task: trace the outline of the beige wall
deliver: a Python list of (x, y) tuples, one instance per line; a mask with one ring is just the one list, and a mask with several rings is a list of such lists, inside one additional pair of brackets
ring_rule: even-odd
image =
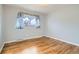
[(67, 5), (69, 6), (65, 6), (60, 9), (59, 9), (54, 12), (50, 12), (52, 13), (48, 14), (46, 22), (46, 31), (45, 35), (51, 37), (52, 37), (65, 41), (70, 42), (75, 44), (79, 44), (79, 5)]
[(1, 13), (1, 4), (0, 7), (0, 43), (2, 38), (1, 37), (2, 32), (1, 34), (1, 20), (2, 22)]
[[(20, 40), (25, 39), (33, 38), (42, 36), (43, 32), (43, 25), (44, 19), (43, 15), (39, 13), (26, 10), (22, 8), (16, 7), (14, 6), (4, 5), (4, 15), (5, 23), (4, 21), (5, 25), (5, 37), (6, 41), (5, 39), (6, 42), (11, 42)], [(40, 16), (41, 28), (38, 29), (33, 27), (26, 27), (23, 29), (22, 30), (16, 29), (16, 22), (17, 18), (16, 20), (17, 14), (19, 12), (24, 12), (38, 15)]]
[(4, 44), (4, 43), (3, 40), (4, 42), (3, 38), (2, 27), (2, 20), (3, 22), (2, 15), (2, 5), (0, 5), (0, 51), (1, 51)]

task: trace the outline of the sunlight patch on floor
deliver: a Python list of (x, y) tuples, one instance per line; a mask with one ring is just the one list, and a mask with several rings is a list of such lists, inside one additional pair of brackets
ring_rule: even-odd
[(18, 53), (20, 54), (37, 54), (38, 52), (36, 47), (32, 46), (32, 47), (25, 49), (21, 52)]

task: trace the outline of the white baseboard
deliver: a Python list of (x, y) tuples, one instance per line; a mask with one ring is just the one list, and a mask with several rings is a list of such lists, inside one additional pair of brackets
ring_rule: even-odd
[(17, 40), (11, 41), (4, 42), (7, 43), (16, 42), (26, 40), (38, 38), (43, 37), (41, 36), (33, 36), (35, 37), (30, 37)]
[(44, 35), (45, 36), (51, 38), (62, 41), (73, 45), (79, 46), (79, 44), (78, 44), (71, 42), (61, 39), (55, 37)]
[(71, 42), (61, 39), (51, 36), (46, 35), (43, 35), (39, 36), (31, 37), (24, 39), (20, 40), (22, 39), (14, 41), (12, 41), (4, 42), (7, 43), (16, 42), (26, 40), (26, 39), (29, 40), (27, 39), (39, 38), (45, 36), (51, 38), (62, 41), (73, 45), (79, 46), (79, 44), (78, 44)]
[(3, 42), (1, 49), (0, 47), (0, 52), (1, 52), (4, 46), (4, 44)]

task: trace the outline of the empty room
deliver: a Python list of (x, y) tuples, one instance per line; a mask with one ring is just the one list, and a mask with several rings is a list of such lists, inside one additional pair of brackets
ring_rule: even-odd
[(0, 53), (3, 54), (79, 54), (79, 5), (77, 4), (0, 4)]

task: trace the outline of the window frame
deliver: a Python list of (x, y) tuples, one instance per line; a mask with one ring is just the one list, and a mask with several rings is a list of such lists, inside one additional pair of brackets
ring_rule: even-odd
[[(28, 13), (22, 12), (18, 12), (17, 14), (17, 18), (22, 17), (22, 14), (25, 14), (30, 16), (34, 16), (39, 18), (39, 25), (40, 23), (40, 16), (38, 15)], [(21, 27), (23, 28), (20, 27), (20, 28), (16, 26), (17, 29), (24, 29), (24, 27), (27, 27), (25, 26)], [(29, 25), (27, 26), (33, 27), (33, 25)], [(35, 28), (40, 28), (40, 25), (37, 27)], [(24, 23), (23, 25), (25, 25)], [(17, 20), (18, 22), (18, 19)]]

